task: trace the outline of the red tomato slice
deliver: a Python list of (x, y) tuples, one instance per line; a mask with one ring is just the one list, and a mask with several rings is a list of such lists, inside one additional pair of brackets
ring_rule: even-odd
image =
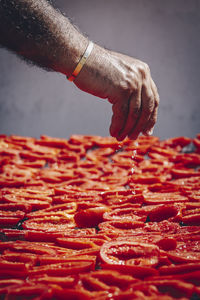
[(125, 265), (129, 266), (133, 265), (134, 266), (156, 266), (159, 262), (159, 258), (160, 252), (158, 247), (154, 245), (141, 243), (137, 242), (133, 242), (129, 239), (126, 240), (114, 241), (104, 243), (100, 250), (100, 256), (103, 262), (107, 264)]
[(194, 171), (196, 170), (188, 169), (183, 169), (173, 168), (171, 171), (171, 173), (174, 179), (175, 178), (180, 178), (195, 177), (200, 177), (200, 172)]
[(117, 209), (113, 210), (110, 212), (105, 212), (103, 216), (103, 219), (106, 221), (111, 221), (109, 220), (116, 221), (145, 221), (147, 216), (147, 213), (142, 211), (142, 210), (135, 208), (124, 208), (122, 209)]
[(190, 298), (192, 295), (194, 291), (194, 285), (177, 279), (165, 279), (159, 278), (156, 280), (151, 280), (151, 278), (148, 282), (153, 285), (155, 285), (161, 293), (168, 293), (166, 294), (173, 296), (171, 297), (178, 298), (187, 297), (186, 299)]
[(112, 235), (113, 233), (116, 234), (121, 234), (134, 233), (137, 229), (141, 232), (143, 231), (142, 228), (143, 228), (145, 224), (143, 222), (127, 220), (123, 220), (121, 221), (109, 221), (100, 223), (99, 226), (98, 226), (101, 231), (105, 232), (105, 234)]
[(66, 300), (91, 300), (92, 298), (101, 299), (106, 299), (104, 298), (98, 298), (98, 294), (95, 298), (95, 295), (83, 289), (72, 289), (65, 288), (61, 289), (54, 289), (53, 292), (53, 299)]
[(50, 216), (42, 218), (35, 218), (28, 220), (25, 221), (22, 226), (23, 226), (24, 229), (37, 230), (48, 232), (60, 232), (60, 231), (64, 233), (67, 229), (76, 227), (75, 226), (75, 224), (73, 220), (73, 216), (69, 215), (65, 217), (57, 216)]
[(123, 290), (128, 288), (130, 284), (137, 282), (138, 280), (129, 275), (122, 274), (119, 272), (112, 270), (99, 270), (93, 272), (89, 274), (82, 274), (81, 273), (80, 278), (85, 289), (90, 290), (110, 290), (111, 287), (117, 287)]
[(196, 262), (194, 263), (188, 263), (177, 265), (163, 266), (159, 268), (159, 271), (161, 275), (166, 275), (179, 274), (183, 274), (188, 273), (194, 271), (199, 271), (200, 273), (200, 263)]
[(170, 218), (177, 216), (178, 212), (179, 214), (180, 207), (177, 206), (179, 205), (158, 205), (158, 206), (154, 208), (149, 212), (148, 217), (150, 222), (158, 222), (169, 219)]
[(66, 276), (64, 277), (43, 275), (34, 276), (29, 276), (28, 281), (29, 282), (36, 284), (44, 284), (47, 286), (52, 285), (56, 285), (60, 286), (64, 288), (71, 288), (76, 285), (77, 280), (75, 276)]
[(78, 274), (82, 272), (88, 272), (94, 269), (94, 263), (89, 261), (73, 261), (69, 262), (61, 263), (47, 265), (37, 266), (33, 267), (30, 271), (30, 274), (33, 275), (46, 274), (50, 276), (63, 276), (67, 275)]
[(24, 282), (24, 284), (18, 286), (14, 286), (13, 288), (8, 289), (7, 298), (8, 299), (18, 299), (22, 300), (33, 299), (41, 300), (46, 299), (51, 299), (52, 297), (52, 288), (46, 285), (42, 284), (32, 284)]
[(103, 214), (109, 210), (109, 208), (105, 206), (101, 206), (99, 207), (90, 208), (83, 210), (81, 210), (75, 214), (74, 218), (76, 223), (78, 227), (94, 227), (98, 225), (99, 223), (103, 221)]

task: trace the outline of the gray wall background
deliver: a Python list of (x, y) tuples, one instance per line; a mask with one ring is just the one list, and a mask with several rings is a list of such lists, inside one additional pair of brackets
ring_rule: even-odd
[[(158, 120), (154, 134), (162, 138), (184, 135), (194, 137), (200, 130), (200, 98), (199, 94), (200, 82), (200, 0), (194, 0), (95, 0), (54, 0), (55, 5), (68, 15), (81, 30), (88, 34), (89, 38), (107, 48), (122, 52), (145, 61), (149, 64), (154, 79), (158, 87), (161, 99)], [(0, 133), (24, 135), (37, 137), (41, 134), (60, 137), (68, 137), (72, 134), (108, 135), (111, 115), (111, 106), (106, 100), (102, 100), (78, 90), (75, 85), (67, 81), (63, 75), (44, 71), (36, 67), (29, 66), (11, 53), (4, 49), (0, 49)]]

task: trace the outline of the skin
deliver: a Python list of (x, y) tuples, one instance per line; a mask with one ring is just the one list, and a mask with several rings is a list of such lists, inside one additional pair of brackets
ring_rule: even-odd
[[(141, 61), (125, 55), (105, 49), (95, 44), (91, 54), (87, 60), (82, 70), (74, 81), (75, 85), (82, 90), (101, 98), (106, 99), (112, 104), (113, 114), (110, 127), (110, 132), (111, 136), (115, 137), (120, 141), (127, 137), (135, 140), (141, 132), (146, 135), (151, 135), (157, 119), (157, 113), (159, 101), (159, 97), (156, 86), (151, 77), (150, 70), (147, 64)], [(62, 73), (68, 76), (71, 75), (88, 45), (88, 39), (84, 36), (72, 25), (68, 19), (55, 9), (45, 0), (0, 0), (0, 44), (10, 50), (16, 53), (24, 59), (28, 61), (36, 64), (46, 69)]]

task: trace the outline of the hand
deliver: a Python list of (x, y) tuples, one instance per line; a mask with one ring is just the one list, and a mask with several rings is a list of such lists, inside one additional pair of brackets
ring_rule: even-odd
[(140, 133), (147, 135), (151, 134), (157, 119), (157, 114), (159, 101), (159, 97), (156, 86), (151, 77), (150, 70), (147, 64), (143, 62), (125, 55), (107, 50), (106, 50), (96, 45), (86, 63), (86, 64), (74, 82), (81, 89), (87, 92), (102, 98), (106, 98), (112, 105), (113, 114), (110, 129), (111, 136), (115, 137), (120, 141), (124, 139), (127, 136), (132, 139), (136, 139)]

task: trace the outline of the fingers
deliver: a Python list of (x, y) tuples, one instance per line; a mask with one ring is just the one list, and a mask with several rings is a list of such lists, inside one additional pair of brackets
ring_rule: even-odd
[(141, 113), (141, 88), (138, 88), (131, 96), (129, 102), (129, 106), (128, 115), (124, 128), (119, 132), (118, 136), (118, 140), (123, 140), (133, 129), (136, 125)]
[[(133, 60), (133, 64), (127, 63), (124, 57), (126, 64), (124, 66), (126, 72), (124, 72), (126, 76), (123, 75), (119, 82), (117, 97), (119, 99), (112, 99), (112, 94), (109, 101), (113, 103), (113, 114), (111, 123), (110, 128), (110, 134), (118, 140), (121, 141), (127, 136), (131, 139), (136, 139), (141, 132), (146, 135), (150, 135), (156, 122), (158, 110), (159, 98), (156, 86), (151, 77), (149, 66), (137, 60)], [(122, 64), (122, 61), (119, 62)]]
[(154, 109), (150, 117), (148, 122), (147, 123), (145, 127), (144, 125), (143, 133), (146, 135), (151, 135), (153, 132), (154, 127), (157, 120), (158, 110), (159, 100), (159, 96), (156, 85), (155, 84), (153, 80), (151, 78), (151, 84), (152, 90), (154, 97)]
[(115, 137), (118, 139), (119, 132), (122, 130), (125, 124), (128, 114), (129, 105), (128, 100), (123, 102), (122, 99), (121, 101), (117, 101), (112, 105), (113, 114), (110, 127), (110, 132), (111, 136)]
[(154, 110), (155, 104), (154, 98), (154, 94), (151, 87), (150, 80), (148, 83), (147, 81), (143, 84), (142, 88), (141, 97), (141, 113), (140, 118), (139, 118), (137, 123), (133, 129), (132, 127), (132, 131), (128, 133), (129, 138), (134, 139), (136, 139), (141, 132), (143, 132), (144, 128), (146, 129), (150, 119)]

